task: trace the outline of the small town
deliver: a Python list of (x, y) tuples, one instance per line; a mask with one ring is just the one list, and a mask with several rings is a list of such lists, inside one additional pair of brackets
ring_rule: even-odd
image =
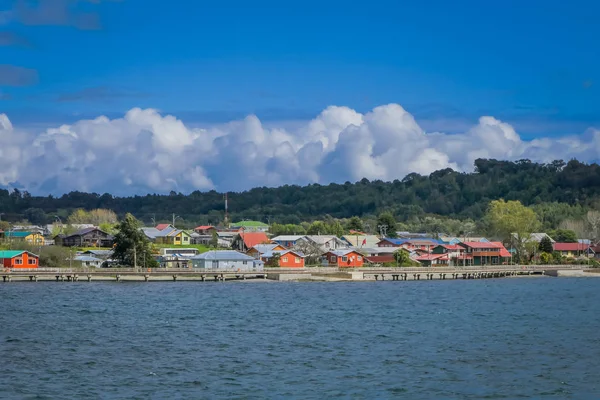
[[(516, 249), (508, 242), (497, 241), (481, 236), (467, 236), (459, 237), (439, 234), (434, 237), (430, 234), (398, 231), (391, 235), (374, 235), (350, 229), (342, 235), (274, 235), (270, 233), (271, 227), (263, 222), (245, 220), (223, 226), (201, 225), (189, 230), (177, 228), (174, 223), (160, 223), (155, 226), (137, 228), (143, 243), (148, 244), (127, 265), (135, 267), (146, 268), (234, 271), (261, 271), (265, 268), (300, 269), (315, 267), (324, 267), (344, 269), (379, 267), (487, 267), (514, 265)], [(75, 268), (114, 268), (124, 266), (123, 258), (114, 257), (119, 234), (113, 225), (110, 233), (93, 224), (71, 224), (68, 229), (76, 231), (70, 234), (58, 233), (65, 229), (60, 223), (44, 226), (13, 225), (9, 231), (0, 231), (0, 238), (4, 249), (0, 251), (0, 258), (5, 270), (32, 269), (48, 267), (41, 255), (51, 249), (60, 249), (66, 257), (51, 266)], [(550, 264), (548, 257), (561, 264), (584, 264), (589, 267), (596, 266), (600, 257), (600, 245), (594, 245), (590, 240), (580, 239), (570, 242), (559, 242), (544, 232), (533, 232), (522, 242), (531, 253), (530, 264)], [(387, 226), (380, 225), (383, 234)]]

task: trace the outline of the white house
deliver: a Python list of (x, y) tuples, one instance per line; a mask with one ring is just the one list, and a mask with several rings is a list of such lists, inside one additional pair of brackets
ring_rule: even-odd
[(79, 255), (75, 257), (74, 256), (73, 260), (79, 262), (80, 262), (82, 267), (93, 267), (97, 268), (101, 267), (101, 266), (104, 261), (103, 259), (98, 258), (87, 255)]
[(262, 271), (264, 266), (263, 262), (245, 254), (231, 250), (214, 250), (190, 258), (193, 268), (216, 269), (222, 270), (226, 269), (229, 270), (252, 271)]
[(350, 247), (345, 241), (340, 239), (336, 236), (332, 235), (308, 235), (298, 241), (305, 240), (318, 246), (324, 252), (340, 249), (346, 249)]

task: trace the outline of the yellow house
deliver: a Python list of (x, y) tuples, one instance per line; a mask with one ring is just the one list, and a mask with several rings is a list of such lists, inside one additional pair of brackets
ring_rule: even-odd
[(574, 258), (582, 256), (587, 256), (589, 257), (592, 253), (591, 249), (589, 244), (581, 243), (555, 243), (553, 246), (555, 252), (560, 253), (563, 257), (567, 257)]
[(37, 245), (45, 245), (45, 239), (41, 234), (37, 233), (22, 231), (8, 231), (10, 232), (5, 232), (5, 236), (6, 240), (25, 241), (30, 244)]
[(187, 232), (180, 230), (175, 229), (169, 232), (164, 232), (164, 234), (156, 237), (156, 241), (157, 243), (173, 245), (189, 245), (191, 242), (191, 236)]

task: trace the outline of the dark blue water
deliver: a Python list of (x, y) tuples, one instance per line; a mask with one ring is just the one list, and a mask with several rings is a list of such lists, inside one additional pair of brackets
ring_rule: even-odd
[(600, 279), (534, 278), (486, 280), (415, 282), (297, 283), (0, 283), (0, 398), (21, 399), (97, 399), (334, 398), (378, 399), (383, 398), (429, 399), (600, 398), (600, 317)]

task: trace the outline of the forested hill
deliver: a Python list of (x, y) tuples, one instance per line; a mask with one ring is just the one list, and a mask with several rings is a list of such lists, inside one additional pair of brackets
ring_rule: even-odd
[[(276, 188), (257, 188), (241, 193), (229, 193), (230, 220), (249, 219), (283, 223), (295, 223), (317, 219), (328, 215), (338, 218), (375, 215), (389, 209), (400, 221), (428, 213), (461, 218), (480, 218), (484, 213), (489, 201), (494, 199), (519, 200), (527, 205), (554, 202), (588, 206), (600, 199), (600, 165), (586, 164), (573, 160), (567, 163), (558, 160), (545, 165), (524, 160), (514, 162), (477, 159), (474, 173), (460, 173), (449, 169), (439, 170), (428, 176), (410, 174), (403, 179), (390, 182), (362, 180), (356, 183), (298, 186), (284, 186)], [(106, 194), (72, 192), (59, 197), (33, 197), (26, 192), (0, 190), (0, 211), (3, 215), (2, 219), (16, 221), (27, 218), (31, 223), (53, 222), (55, 215), (66, 216), (75, 208), (108, 208), (120, 215), (129, 212), (148, 223), (153, 216), (157, 220), (169, 220), (173, 213), (192, 223), (217, 223), (222, 221), (224, 212), (224, 194), (215, 192), (194, 192), (190, 194), (150, 195), (119, 198)]]

